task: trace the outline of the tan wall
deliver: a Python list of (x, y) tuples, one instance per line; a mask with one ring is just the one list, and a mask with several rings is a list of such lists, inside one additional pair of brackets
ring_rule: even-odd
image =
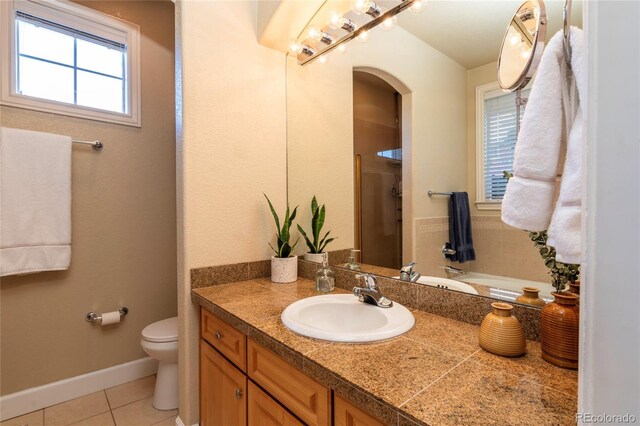
[(256, 38), (257, 6), (256, 1), (235, 1), (213, 2), (182, 1), (177, 3), (178, 55), (182, 73), (181, 99), (177, 104), (183, 115), (178, 120), (178, 201), (179, 245), (180, 385), (180, 417), (184, 424), (191, 425), (198, 422), (198, 333), (197, 310), (190, 297), (189, 268), (265, 259), (272, 255), (266, 241), (273, 241), (274, 225), (262, 192), (267, 193), (280, 212), (285, 208), (286, 190), (285, 55), (257, 44)]
[[(142, 109), (142, 129), (7, 107), (0, 108), (0, 125), (64, 134), (83, 140), (101, 139), (106, 146), (100, 154), (85, 146), (74, 146), (72, 161), (72, 259), (69, 271), (40, 273), (21, 276), (3, 277), (1, 285), (1, 391), (3, 395), (145, 357), (139, 343), (141, 330), (149, 323), (176, 315), (175, 150), (174, 111), (174, 62), (173, 3), (125, 1), (117, 2), (88, 1), (79, 3), (141, 25)], [(111, 311), (126, 305), (131, 312), (119, 325), (101, 328), (84, 321), (84, 313)]]
[(467, 100), (467, 139), (468, 161), (468, 190), (471, 212), (472, 215), (488, 215), (499, 216), (501, 211), (477, 210), (475, 202), (477, 198), (476, 183), (476, 87), (487, 84), (497, 82), (497, 62), (493, 62), (467, 71), (466, 102)]
[[(327, 246), (328, 250), (354, 248), (353, 112), (352, 68), (348, 54), (332, 57), (330, 64), (313, 64), (303, 67), (299, 66), (294, 58), (288, 57), (286, 81), (287, 135), (287, 186), (288, 200), (292, 207), (300, 205), (296, 222), (309, 232), (311, 226), (310, 201), (315, 194), (320, 204), (326, 204), (326, 221), (322, 231), (331, 230), (331, 236), (339, 237)], [(309, 250), (303, 240), (299, 242), (295, 252), (301, 254)], [(294, 238), (298, 238), (298, 231), (294, 230)]]

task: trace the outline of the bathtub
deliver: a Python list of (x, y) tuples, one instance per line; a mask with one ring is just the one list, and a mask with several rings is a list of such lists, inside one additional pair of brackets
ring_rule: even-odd
[(540, 290), (539, 296), (547, 302), (554, 301), (551, 292), (555, 291), (554, 287), (549, 283), (526, 280), (508, 277), (473, 272), (469, 272), (463, 275), (456, 276), (455, 280), (463, 282), (473, 286), (482, 286), (480, 294), (496, 298), (507, 301), (513, 301), (522, 294), (522, 287), (534, 287)]
[[(429, 276), (422, 276), (414, 283), (440, 288), (478, 295), (479, 294), (478, 290), (474, 287), (464, 282), (458, 280), (454, 280), (446, 278), (435, 277)], [(394, 279), (400, 279), (400, 276), (395, 276)]]

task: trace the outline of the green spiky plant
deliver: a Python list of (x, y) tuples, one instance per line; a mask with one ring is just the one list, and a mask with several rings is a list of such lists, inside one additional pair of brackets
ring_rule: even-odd
[(312, 221), (311, 221), (313, 241), (309, 238), (303, 228), (298, 223), (297, 228), (304, 238), (309, 249), (309, 253), (318, 254), (323, 252), (327, 245), (336, 238), (327, 238), (331, 231), (328, 231), (321, 240), (320, 238), (320, 234), (325, 221), (326, 210), (325, 205), (319, 206), (316, 197), (314, 196), (311, 202)]
[(297, 210), (297, 206), (291, 213), (288, 204), (282, 225), (281, 227), (279, 217), (274, 208), (271, 202), (267, 196), (263, 194), (267, 201), (276, 225), (277, 250), (271, 243), (268, 243), (272, 250), (276, 253), (275, 258), (286, 258), (290, 257), (293, 250), (298, 243), (299, 239), (292, 245), (290, 243), (290, 228), (296, 216)]
[[(579, 276), (579, 269), (580, 265), (576, 264), (568, 264), (560, 262), (556, 260), (556, 249), (547, 245), (548, 235), (547, 230), (538, 232), (528, 232), (529, 237), (534, 244), (543, 260), (546, 267), (549, 268), (549, 272), (552, 278), (552, 284), (558, 293), (562, 293), (566, 285), (570, 282), (575, 282)], [(504, 170), (503, 175), (508, 181), (514, 174)]]

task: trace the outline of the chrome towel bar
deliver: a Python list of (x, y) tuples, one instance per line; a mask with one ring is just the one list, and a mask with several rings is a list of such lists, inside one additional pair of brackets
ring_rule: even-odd
[(428, 191), (428, 196), (431, 197), (434, 195), (437, 195), (450, 196), (454, 193), (450, 192), (435, 192), (431, 190)]
[(89, 141), (76, 140), (72, 140), (73, 143), (79, 144), (90, 145), (95, 150), (100, 151), (102, 150), (104, 146), (99, 140)]

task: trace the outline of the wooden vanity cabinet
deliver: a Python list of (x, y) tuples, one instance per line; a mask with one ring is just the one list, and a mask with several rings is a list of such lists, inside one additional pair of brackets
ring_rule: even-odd
[(235, 328), (224, 321), (216, 317), (208, 311), (201, 309), (201, 337), (208, 342), (223, 355), (242, 371), (246, 373), (246, 336)]
[(200, 344), (200, 426), (215, 426), (219, 425), (238, 426), (247, 425), (247, 377), (207, 343), (203, 339)]
[(334, 394), (334, 426), (384, 426), (384, 424), (363, 411), (338, 395)]
[(320, 384), (289, 364), (277, 355), (252, 340), (248, 338), (248, 362), (247, 373), (250, 378), (272, 395), (276, 399), (307, 424), (311, 426), (331, 426), (331, 390)]
[(304, 423), (301, 422), (276, 401), (263, 391), (253, 382), (249, 381), (248, 388), (248, 426), (304, 426)]
[(200, 426), (332, 426), (382, 426), (383, 424), (337, 395), (332, 405), (332, 391), (288, 363), (277, 355), (246, 336), (230, 325), (201, 308), (200, 375)]

